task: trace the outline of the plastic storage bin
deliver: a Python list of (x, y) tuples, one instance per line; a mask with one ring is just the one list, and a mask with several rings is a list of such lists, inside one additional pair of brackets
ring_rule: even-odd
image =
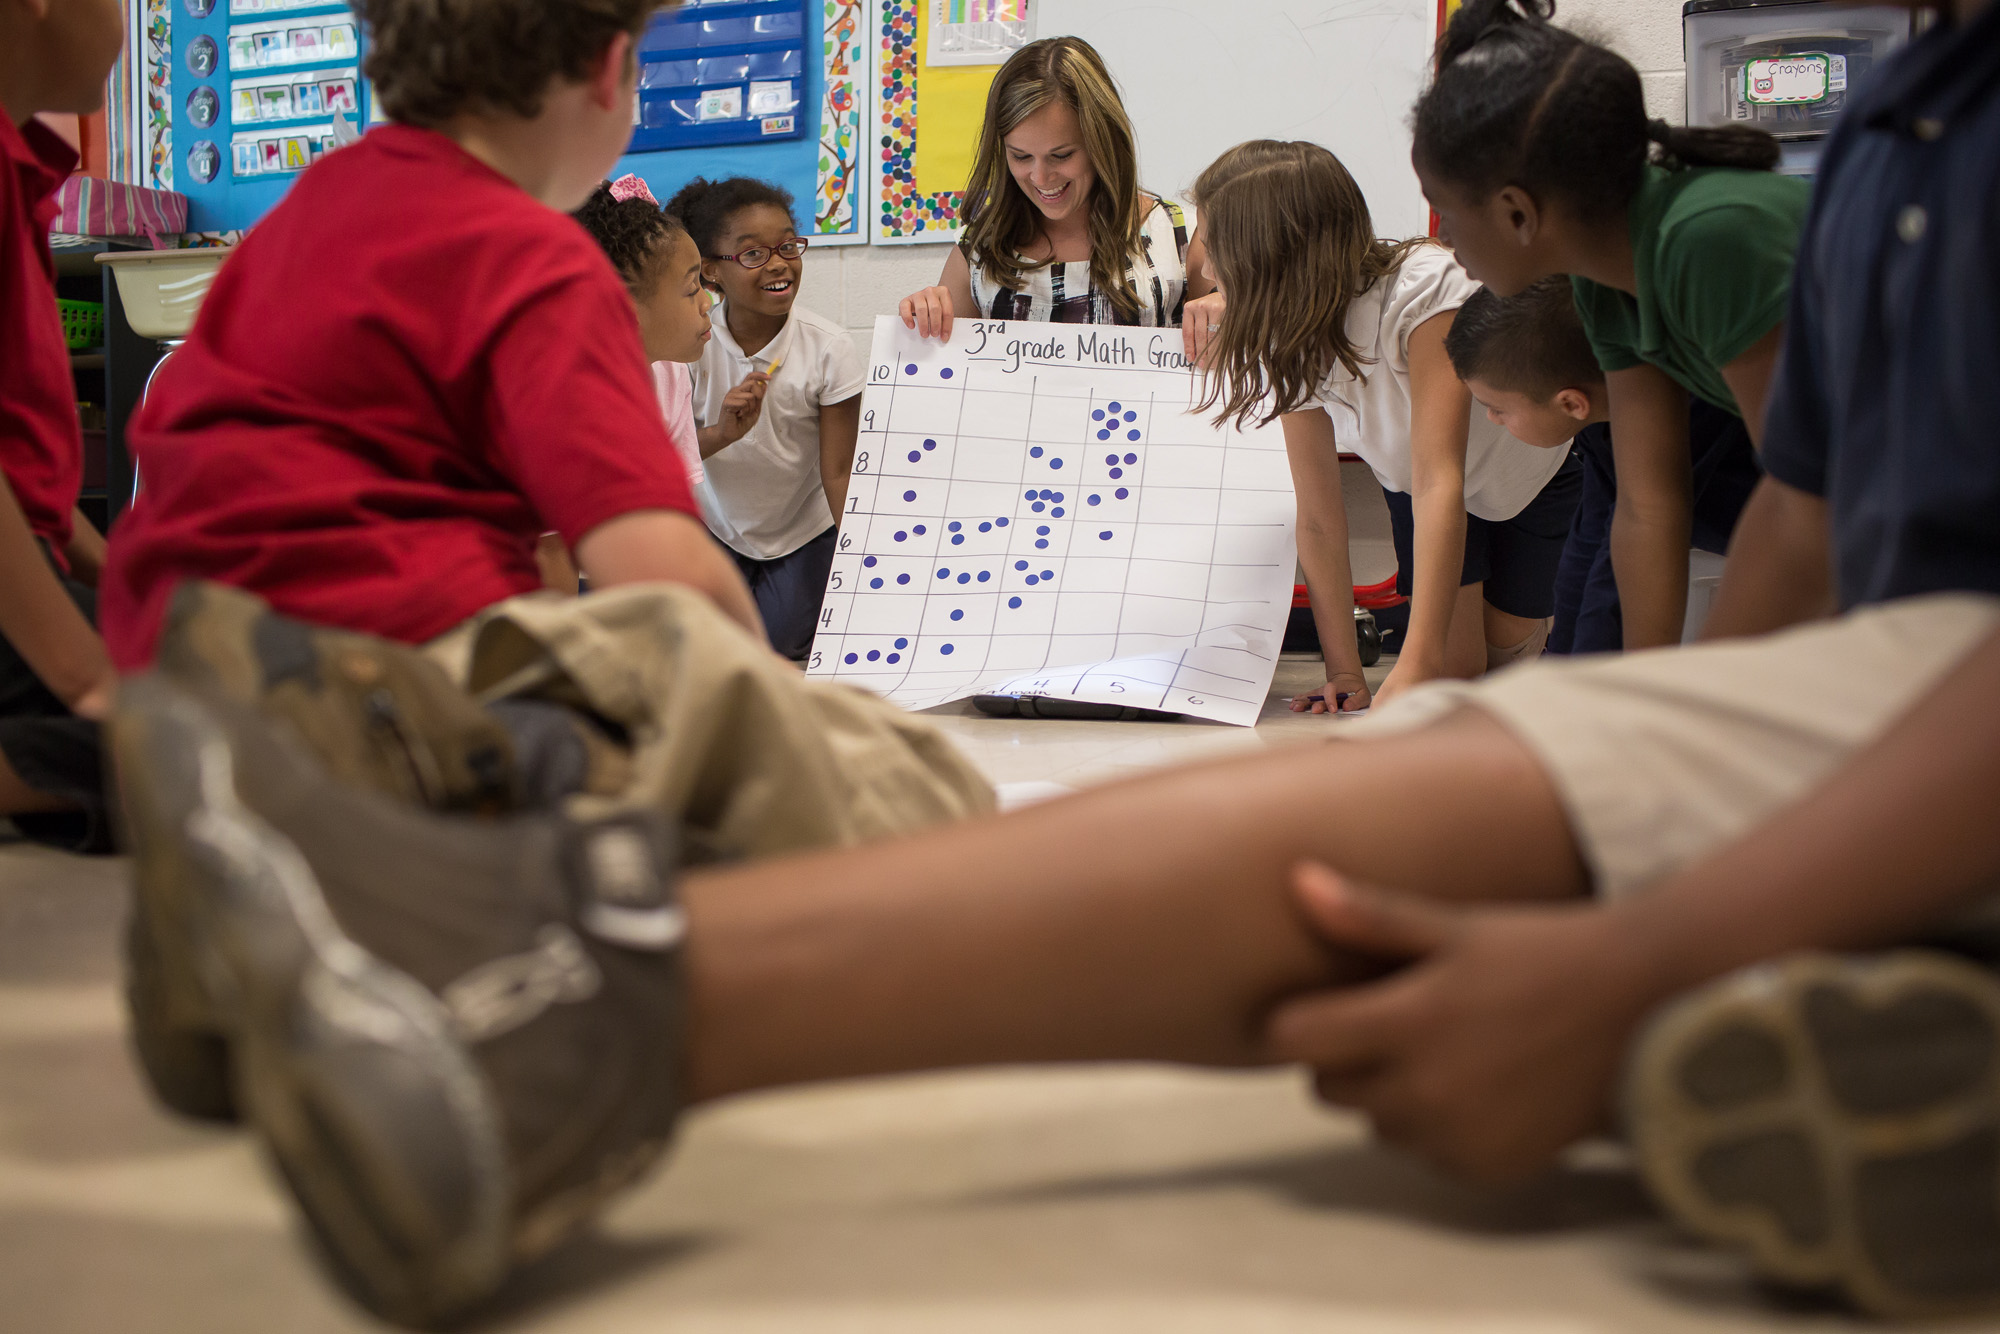
[(164, 340), (184, 338), (191, 328), (200, 305), (222, 263), (232, 252), (230, 248), (108, 253), (97, 256), (97, 262), (112, 268), (129, 325), (142, 337)]
[(1911, 12), (1887, 5), (1855, 6), (1818, 0), (1690, 0), (1683, 6), (1688, 123), (1698, 125), (1749, 124), (1785, 140), (1818, 138), (1831, 129), (1853, 89), (1867, 78), (1876, 65), (1909, 39)]
[(102, 303), (58, 298), (57, 304), (61, 315), (66, 342), (71, 351), (80, 351), (103, 345), (105, 309)]

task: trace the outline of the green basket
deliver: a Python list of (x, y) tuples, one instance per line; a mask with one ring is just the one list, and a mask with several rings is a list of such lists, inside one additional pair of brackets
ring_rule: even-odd
[(58, 299), (67, 346), (74, 352), (101, 346), (104, 342), (105, 306), (100, 302)]

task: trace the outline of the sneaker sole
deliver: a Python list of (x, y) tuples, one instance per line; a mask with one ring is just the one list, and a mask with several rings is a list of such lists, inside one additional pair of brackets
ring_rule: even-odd
[(371, 1309), (397, 1320), (425, 1324), (457, 1314), (491, 1292), (508, 1267), (508, 1179), (501, 1126), (490, 1091), (439, 1001), (418, 982), (369, 954), (340, 931), (307, 861), (288, 839), (238, 798), (236, 766), (223, 720), (208, 705), (153, 678), (128, 682), (110, 735), (145, 908), (166, 957), (186, 960), (203, 1009), (224, 1023), (235, 1059), (238, 1100), (264, 1139), (345, 1285)]
[(1698, 1234), (1746, 1249), (1763, 1275), (1794, 1287), (1839, 1287), (1866, 1311), (1894, 1318), (1949, 1315), (2000, 1306), (2000, 980), (1949, 955), (1908, 952), (1864, 959), (1800, 955), (1729, 978), (1666, 1009), (1635, 1047), (1626, 1090), (1628, 1122), (1646, 1179), (1669, 1211)]

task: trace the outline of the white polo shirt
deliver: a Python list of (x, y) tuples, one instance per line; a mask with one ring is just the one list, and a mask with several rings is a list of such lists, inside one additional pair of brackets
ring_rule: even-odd
[(792, 553), (834, 525), (819, 472), (819, 410), (822, 405), (843, 402), (861, 393), (866, 371), (846, 332), (833, 322), (797, 306), (781, 331), (755, 355), (745, 355), (729, 333), (724, 305), (716, 305), (712, 318), (713, 335), (693, 371), (695, 417), (706, 426), (720, 421), (725, 395), (745, 378), (779, 361), (779, 370), (768, 387), (759, 421), (743, 438), (708, 457), (696, 495), (711, 532), (734, 551), (751, 559), (772, 560)]
[[(1381, 280), (1351, 303), (1344, 328), (1362, 361), (1363, 376), (1357, 377), (1338, 364), (1319, 386), (1314, 399), (1331, 417), (1340, 449), (1365, 459), (1385, 489), (1406, 494), (1412, 492), (1411, 407), (1408, 343), (1410, 332), (1439, 313), (1459, 309), (1478, 288), (1446, 248), (1425, 244), (1409, 251), (1397, 273)], [(1514, 518), (1538, 495), (1566, 458), (1570, 443), (1549, 450), (1524, 443), (1490, 420), (1476, 400), (1471, 407), (1465, 471), (1465, 507), (1475, 517), (1497, 522)]]

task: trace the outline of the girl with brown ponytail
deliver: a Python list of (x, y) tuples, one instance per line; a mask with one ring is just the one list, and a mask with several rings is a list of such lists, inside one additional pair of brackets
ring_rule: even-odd
[(1809, 193), (1804, 182), (1774, 174), (1776, 141), (1748, 127), (1687, 128), (1647, 119), (1639, 75), (1627, 61), (1552, 24), (1554, 0), (1467, 0), (1441, 39), (1436, 79), (1415, 108), (1414, 165), (1446, 239), (1467, 271), (1505, 297), (1555, 273), (1572, 275), (1576, 304), (1608, 382), (1617, 491), (1609, 538), (1628, 649), (1679, 641), (1684, 620), (1691, 505), (1706, 462), (1732, 446), (1728, 438), (1690, 442), (1689, 395), (1738, 417), (1751, 443), (1760, 442), (1767, 391), (1780, 349), (1794, 255)]

